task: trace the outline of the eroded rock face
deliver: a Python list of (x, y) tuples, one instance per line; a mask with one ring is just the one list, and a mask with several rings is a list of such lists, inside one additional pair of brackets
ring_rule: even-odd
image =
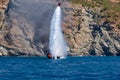
[[(0, 15), (1, 19), (0, 28), (0, 56), (17, 56), (21, 55), (34, 56), (34, 55), (41, 56), (47, 53), (48, 52), (49, 34), (50, 19), (51, 20), (56, 4), (55, 6), (53, 5), (55, 0), (51, 0), (54, 2), (52, 3), (48, 0), (0, 0), (0, 1), (4, 1), (2, 6), (0, 6)], [(70, 0), (64, 2), (62, 5), (63, 17), (63, 21), (62, 26), (63, 24), (63, 30), (66, 41), (68, 44), (68, 52), (72, 55), (86, 55), (84, 56), (93, 55), (97, 56), (108, 55), (106, 56), (115, 55), (120, 55), (120, 30), (118, 25), (118, 28), (114, 28), (116, 24), (113, 24), (109, 23), (100, 17), (98, 16), (103, 13), (101, 13), (101, 9), (99, 8), (93, 8), (83, 7), (80, 5), (75, 5), (68, 2)]]
[(42, 56), (47, 53), (48, 48), (49, 32), (49, 28), (50, 22), (53, 12), (54, 9), (52, 4), (50, 4), (49, 0), (48, 1), (40, 0), (10, 0), (6, 6), (8, 7), (5, 9), (6, 13), (4, 13), (4, 15), (6, 18), (5, 22), (4, 20), (5, 26), (2, 27), (0, 31), (0, 45), (7, 49), (8, 51), (8, 55), (11, 56), (27, 55), (28, 56)]
[[(8, 8), (9, 0), (0, 0), (0, 44), (3, 42), (4, 42), (4, 32), (2, 32), (2, 28), (5, 26), (6, 14), (5, 14)], [(0, 56), (4, 56), (8, 55), (8, 51), (3, 47), (0, 45), (0, 52)], [(3, 43), (3, 44), (4, 44), (5, 43)]]
[[(113, 27), (112, 24), (108, 23), (97, 16), (100, 14), (100, 8), (98, 8), (94, 9), (94, 8), (83, 7), (79, 5), (76, 5), (70, 4), (70, 6), (68, 6), (64, 9), (64, 13), (67, 15), (64, 18), (63, 25), (65, 37), (68, 43), (69, 47), (69, 51), (70, 51), (72, 55), (99, 55), (97, 56), (106, 55), (108, 56), (113, 55), (119, 55), (120, 53), (120, 38), (119, 34), (120, 30), (117, 32), (114, 31), (116, 30), (111, 27)], [(97, 9), (97, 11), (95, 10)], [(94, 14), (95, 13), (97, 14)]]
[(5, 13), (8, 7), (9, 0), (0, 0), (0, 28), (1, 30), (4, 25), (5, 17)]

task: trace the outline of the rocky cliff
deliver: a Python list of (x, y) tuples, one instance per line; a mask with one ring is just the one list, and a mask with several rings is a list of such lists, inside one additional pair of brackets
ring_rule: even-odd
[(8, 8), (9, 2), (9, 0), (0, 0), (0, 56), (1, 56), (5, 55), (4, 56), (8, 55), (8, 51), (2, 46), (1, 45), (2, 43), (5, 44), (3, 43), (4, 37), (5, 32), (3, 31), (2, 30), (5, 25), (6, 21), (5, 22), (6, 18), (6, 12)]
[[(45, 0), (0, 0), (1, 1), (0, 12), (0, 19), (1, 17), (0, 26), (0, 56), (15, 56), (24, 55), (31, 56), (35, 55), (40, 56), (46, 54), (48, 51), (49, 31), (49, 29), (50, 21), (56, 5), (54, 3), (55, 0), (50, 0), (54, 2), (50, 2), (49, 0), (43, 1)], [(116, 11), (116, 15), (112, 16), (110, 14), (104, 15), (112, 11), (106, 9), (106, 8), (99, 6), (101, 7), (92, 6), (88, 6), (88, 2), (86, 3), (87, 5), (83, 4), (77, 4), (68, 0), (63, 1), (62, 7), (63, 15), (63, 21), (62, 26), (63, 24), (63, 30), (65, 38), (68, 44), (68, 51), (70, 55), (95, 55), (99, 56), (104, 55), (110, 56), (111, 55), (120, 55), (120, 20), (119, 22), (120, 17)], [(114, 4), (119, 4), (119, 2), (115, 1)], [(87, 0), (90, 1), (92, 0)]]
[[(92, 55), (103, 56), (120, 55), (120, 20), (119, 22), (120, 16), (116, 13), (120, 13), (120, 9), (118, 12), (113, 11), (113, 14), (112, 13), (107, 15), (104, 15), (111, 12), (112, 12), (109, 8), (107, 7), (103, 7), (104, 5), (95, 6), (93, 7), (94, 4), (96, 4), (101, 1), (96, 2), (93, 0), (94, 2), (94, 3), (89, 0), (84, 1), (80, 0), (72, 0), (75, 1), (79, 1), (77, 2), (78, 3), (74, 2), (71, 4), (67, 5), (64, 9), (65, 15), (63, 24), (64, 32), (67, 42), (68, 42), (69, 50), (71, 53), (71, 55)], [(110, 0), (110, 4), (119, 4), (119, 1), (112, 0), (112, 3)], [(107, 2), (102, 3), (105, 4), (107, 4)], [(116, 6), (115, 10), (117, 8)], [(80, 1), (82, 2), (79, 2)], [(114, 15), (116, 16), (113, 16)]]
[[(45, 49), (45, 47), (48, 43), (48, 36), (45, 34), (48, 34), (48, 32), (45, 33), (44, 31), (50, 29), (48, 28), (49, 26), (47, 25), (49, 25), (48, 20), (50, 23), (50, 19), (47, 20), (43, 22), (44, 19), (41, 18), (47, 13), (48, 13), (49, 10), (50, 9), (45, 6), (45, 8), (40, 6), (43, 6), (44, 4), (48, 4), (44, 1), (40, 0), (42, 2), (38, 4), (39, 0), (21, 0), (1, 0), (4, 2), (1, 2), (2, 7), (1, 10), (1, 20), (2, 18), (1, 22), (0, 37), (0, 56), (21, 56), (39, 56), (44, 55), (44, 52), (48, 50)], [(41, 26), (48, 26), (48, 27), (43, 27)], [(50, 12), (47, 16), (45, 17), (49, 16)], [(40, 11), (43, 11), (41, 14)], [(45, 35), (47, 38), (44, 37)], [(35, 7), (33, 6), (36, 5)], [(40, 7), (42, 8), (39, 8)], [(45, 11), (46, 10), (48, 11)], [(46, 40), (47, 39), (47, 42)]]

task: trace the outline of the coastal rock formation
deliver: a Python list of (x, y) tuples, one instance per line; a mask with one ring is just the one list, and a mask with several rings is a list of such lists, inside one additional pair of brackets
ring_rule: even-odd
[(4, 56), (8, 55), (8, 52), (5, 48), (1, 46), (1, 44), (3, 41), (4, 34), (1, 30), (5, 25), (6, 15), (7, 14), (5, 14), (8, 8), (9, 0), (0, 0), (0, 56)]
[[(54, 2), (50, 2), (49, 0), (0, 0), (0, 56), (18, 56), (22, 55), (27, 56), (42, 56), (47, 53), (48, 53), (49, 49), (48, 50), (49, 36), (49, 29), (50, 21), (54, 11), (56, 5), (54, 4), (55, 0), (51, 0)], [(63, 31), (66, 41), (68, 45), (68, 51), (69, 55), (82, 55), (86, 56), (90, 55), (99, 56), (108, 56), (115, 55), (119, 56), (120, 54), (120, 19), (119, 21), (120, 17), (117, 12), (114, 16), (116, 17), (117, 15), (117, 19), (112, 17), (113, 18), (108, 18), (106, 19), (105, 13), (107, 13), (105, 8), (99, 7), (92, 7), (84, 6), (76, 4), (71, 4), (73, 3), (69, 2), (71, 0), (63, 0), (64, 2), (62, 5), (63, 17), (62, 28), (63, 26)], [(110, 0), (116, 3), (118, 3), (118, 1), (116, 0)], [(112, 22), (113, 20), (114, 18), (114, 22)], [(89, 0), (87, 1), (92, 1), (90, 0)], [(108, 17), (111, 15), (107, 16)]]
[(8, 54), (8, 52), (5, 48), (1, 47), (0, 48), (0, 56), (7, 56)]
[[(0, 46), (2, 47), (1, 52), (4, 52), (0, 54), (2, 55), (15, 56), (20, 56), (18, 55), (25, 56), (39, 56), (44, 55), (44, 51), (43, 48), (44, 48), (43, 44), (39, 42), (37, 44), (34, 40), (35, 37), (35, 39), (38, 38), (39, 40), (39, 35), (38, 37), (37, 33), (40, 33), (36, 31), (35, 30), (35, 26), (36, 28), (35, 24), (30, 18), (31, 17), (35, 15), (36, 14), (32, 15), (34, 11), (25, 11), (28, 9), (30, 9), (31, 3), (29, 6), (27, 2), (28, 2), (30, 1), (25, 2), (26, 6), (22, 6), (23, 5), (24, 5), (21, 0), (18, 0), (22, 2), (18, 2), (18, 4), (17, 4), (16, 0), (6, 0), (6, 2), (2, 3), (2, 4), (4, 8), (0, 9), (2, 10), (2, 14), (0, 15), (3, 15), (1, 23), (2, 26), (0, 30)], [(5, 53), (5, 48), (7, 51), (6, 55)], [(26, 10), (22, 10), (25, 8)], [(29, 17), (29, 18), (29, 19), (25, 19), (27, 18)], [(1, 0), (3, 1), (5, 0)], [(25, 7), (23, 8), (21, 7)], [(37, 30), (39, 31), (39, 29)], [(37, 35), (37, 37), (35, 36)], [(30, 8), (27, 8), (28, 7)]]
[(64, 13), (67, 15), (64, 18), (63, 24), (64, 32), (67, 42), (68, 42), (69, 50), (72, 56), (73, 55), (90, 55), (103, 56), (120, 55), (120, 28), (119, 30), (118, 26), (114, 26), (118, 23), (111, 23), (103, 19), (105, 18), (101, 16), (102, 13), (101, 8), (97, 7), (98, 8), (83, 7), (82, 5), (78, 5), (70, 4), (70, 6), (66, 6), (65, 10), (64, 8)]

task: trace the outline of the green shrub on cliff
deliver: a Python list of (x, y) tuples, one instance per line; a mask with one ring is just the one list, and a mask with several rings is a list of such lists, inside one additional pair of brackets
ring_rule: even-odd
[(119, 7), (120, 3), (120, 2), (118, 3), (114, 3), (110, 1), (112, 0), (72, 0), (70, 1), (74, 4), (81, 4), (83, 6), (96, 7), (101, 7), (105, 8), (109, 10), (114, 10), (112, 11), (120, 12), (120, 5)]
[(120, 3), (120, 2), (111, 2), (111, 0), (71, 0), (71, 3), (74, 4), (85, 6), (94, 8), (97, 7), (101, 7), (101, 13), (103, 13), (102, 17), (103, 15), (105, 19), (106, 18), (108, 20), (110, 21), (108, 22), (115, 22), (120, 16), (119, 17), (120, 11), (120, 5), (119, 7)]

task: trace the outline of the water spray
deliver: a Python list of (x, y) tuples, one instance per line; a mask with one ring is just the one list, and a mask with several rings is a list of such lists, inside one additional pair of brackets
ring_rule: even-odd
[(64, 38), (62, 31), (61, 24), (61, 14), (62, 16), (61, 11), (61, 7), (60, 9), (61, 2), (58, 2), (58, 4), (57, 8), (56, 8), (51, 21), (50, 32), (49, 46), (51, 57), (52, 55), (52, 58), (56, 59), (61, 58), (65, 58), (67, 54), (66, 48), (67, 48)]

